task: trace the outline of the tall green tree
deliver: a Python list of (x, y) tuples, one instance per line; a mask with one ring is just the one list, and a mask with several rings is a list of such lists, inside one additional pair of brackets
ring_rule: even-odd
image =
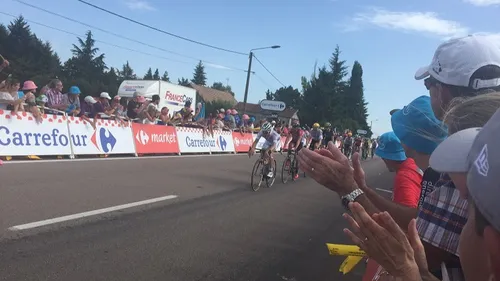
[(115, 96), (118, 92), (119, 84), (120, 84), (119, 77), (116, 69), (112, 67), (104, 74), (103, 80), (103, 84), (104, 88), (102, 91), (106, 91), (106, 92), (110, 93), (111, 96)]
[(143, 79), (144, 80), (153, 80), (153, 75), (152, 70), (150, 67), (144, 76)]
[(367, 107), (368, 104), (365, 100), (364, 95), (364, 88), (362, 76), (363, 76), (363, 70), (361, 64), (356, 60), (353, 65), (350, 78), (349, 83), (348, 93), (346, 97), (346, 102), (349, 107), (353, 109), (348, 112), (348, 116), (359, 124), (360, 128), (368, 131), (371, 137), (371, 131), (367, 123), (367, 116), (368, 118)]
[(85, 39), (77, 38), (78, 44), (73, 44), (73, 48), (71, 50), (73, 56), (64, 63), (63, 70), (64, 76), (66, 79), (66, 83), (70, 83), (72, 85), (78, 85), (83, 93), (86, 94), (96, 95), (105, 88), (103, 82), (104, 72), (108, 69), (104, 61), (105, 56), (103, 53), (99, 54), (99, 48), (95, 47), (95, 42), (91, 31), (87, 31)]
[(273, 100), (273, 93), (268, 89), (265, 94), (266, 96), (266, 100)]
[(163, 76), (162, 74), (161, 80), (166, 82), (170, 82), (170, 79), (167, 71), (164, 71)]
[(232, 90), (231, 86), (229, 85), (225, 85), (221, 82), (214, 82), (211, 87), (212, 88), (217, 90), (224, 91), (230, 93), (234, 98), (235, 93)]
[(137, 79), (137, 77), (133, 70), (128, 61), (122, 66), (122, 70), (119, 73), (120, 78), (123, 80), (133, 80)]
[(199, 85), (204, 86), (206, 85), (206, 81), (207, 79), (204, 66), (201, 60), (199, 62), (194, 69), (193, 78), (191, 81), (192, 82), (195, 84)]
[[(289, 108), (299, 109), (301, 104), (302, 100), (301, 94), (298, 89), (293, 88), (292, 86), (287, 86), (289, 87), (282, 87), (275, 91), (271, 96), (272, 100), (280, 101), (285, 102), (285, 103), (288, 109)], [(267, 94), (266, 92), (266, 96), (267, 98)]]
[(153, 80), (160, 80), (161, 78), (159, 74), (159, 72), (158, 68), (157, 68), (154, 73), (153, 76)]
[(179, 79), (178, 78), (178, 83), (176, 84), (183, 86), (189, 87), (190, 85), (190, 81), (187, 79), (183, 77)]
[(47, 42), (43, 42), (31, 31), (30, 27), (23, 17), (19, 16), (10, 23), (7, 29), (4, 25), (0, 25), (0, 53), (9, 60), (11, 67), (8, 69), (13, 77), (22, 81), (28, 80), (32, 80), (39, 85), (45, 85), (49, 80), (61, 75), (60, 60), (58, 56), (52, 49), (51, 45)]

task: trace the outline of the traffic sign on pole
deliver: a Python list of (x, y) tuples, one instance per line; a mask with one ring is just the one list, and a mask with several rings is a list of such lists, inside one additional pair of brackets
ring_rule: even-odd
[(260, 103), (260, 105), (261, 109), (265, 110), (276, 111), (284, 111), (286, 107), (286, 105), (285, 103), (281, 101), (263, 100)]

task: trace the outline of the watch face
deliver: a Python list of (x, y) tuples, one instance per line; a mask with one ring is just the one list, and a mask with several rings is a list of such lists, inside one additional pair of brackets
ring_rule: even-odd
[(348, 204), (351, 202), (346, 198), (342, 198), (341, 202), (343, 206), (346, 210), (349, 210)]

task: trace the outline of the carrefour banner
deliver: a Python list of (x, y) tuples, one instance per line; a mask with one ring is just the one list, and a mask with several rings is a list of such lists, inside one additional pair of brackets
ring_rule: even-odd
[(71, 138), (73, 146), (73, 151), (75, 155), (98, 154), (134, 154), (135, 152), (132, 130), (129, 123), (123, 123), (113, 120), (97, 120), (95, 129), (87, 122), (80, 118), (76, 117), (69, 117), (69, 129), (71, 133)]
[(169, 153), (179, 153), (179, 149), (175, 127), (160, 125), (152, 125), (133, 123), (132, 126), (135, 141), (135, 145), (137, 153), (142, 154)]
[(179, 144), (179, 148), (181, 153), (198, 153), (221, 152), (234, 152), (234, 144), (230, 132), (220, 132), (214, 131), (214, 135), (213, 137), (209, 134), (207, 132), (204, 134), (202, 129), (194, 128), (190, 128), (176, 127), (176, 131)]
[(71, 155), (70, 139), (65, 116), (43, 115), (43, 123), (37, 123), (34, 119), (31, 113), (20, 112), (13, 114), (9, 111), (0, 110), (0, 155), (5, 156), (47, 155)]
[(216, 145), (211, 147), (211, 152), (233, 152), (235, 151), (233, 139), (232, 134), (230, 131), (213, 131), (214, 135), (213, 137)]

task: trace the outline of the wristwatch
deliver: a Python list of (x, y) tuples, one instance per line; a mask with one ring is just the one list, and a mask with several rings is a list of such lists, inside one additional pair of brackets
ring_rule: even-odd
[(348, 210), (348, 204), (355, 201), (360, 195), (364, 194), (364, 192), (360, 189), (356, 189), (348, 194), (341, 197), (341, 202), (345, 209)]

